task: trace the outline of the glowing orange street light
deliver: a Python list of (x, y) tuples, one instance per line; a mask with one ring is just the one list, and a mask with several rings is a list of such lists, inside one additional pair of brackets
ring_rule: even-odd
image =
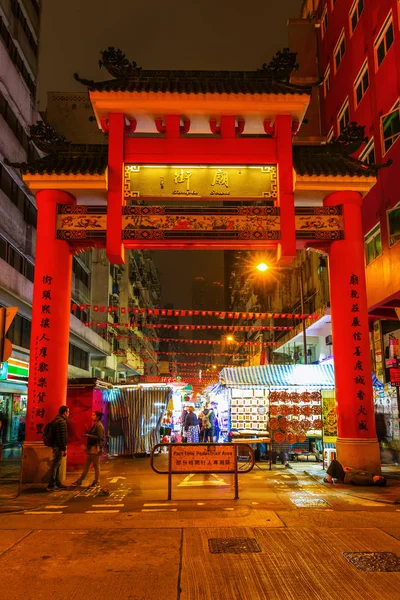
[(270, 267), (267, 264), (262, 262), (257, 265), (256, 264), (256, 269), (261, 272), (265, 272)]
[(226, 338), (227, 343), (228, 342), (232, 342), (234, 341), (234, 337), (230, 335), (229, 334)]

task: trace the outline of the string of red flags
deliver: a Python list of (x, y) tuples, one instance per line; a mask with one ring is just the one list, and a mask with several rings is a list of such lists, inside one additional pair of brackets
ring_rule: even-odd
[[(221, 353), (215, 352), (211, 354), (207, 352), (191, 352), (171, 351), (156, 351), (155, 354), (162, 355), (169, 355), (192, 356), (203, 356), (211, 358), (211, 357), (218, 356), (232, 356), (232, 352)], [(135, 353), (139, 353), (140, 355), (141, 351), (140, 349), (138, 352), (135, 351)]]
[[(225, 367), (232, 366), (225, 363), (213, 363), (205, 364), (201, 362), (181, 362), (173, 361), (172, 365), (175, 367), (192, 367), (198, 371), (199, 369), (210, 370), (213, 366), (222, 368)], [(112, 353), (117, 356), (126, 354), (122, 351), (116, 351)], [(143, 362), (154, 362), (154, 360), (148, 359), (143, 359)]]
[[(177, 338), (169, 338), (147, 337), (144, 336), (139, 339), (141, 339), (152, 342), (175, 342), (192, 344), (201, 345), (224, 345), (230, 342), (225, 341), (207, 340), (202, 340), (196, 339), (196, 340)], [(259, 346), (261, 345), (265, 347), (268, 346), (276, 346), (280, 344), (277, 342), (236, 342), (242, 346)], [(127, 338), (131, 339), (131, 336), (125, 335), (113, 335), (112, 338), (115, 339), (122, 339)], [(101, 334), (101, 337), (112, 337), (106, 334)]]
[[(175, 325), (169, 324), (154, 324), (146, 323), (140, 325), (141, 329), (164, 329), (176, 331), (188, 331), (211, 330), (219, 330), (229, 332), (245, 332), (268, 331), (288, 331), (294, 328), (291, 326), (240, 326), (218, 325), (189, 325), (179, 324)], [(94, 321), (84, 323), (86, 327), (97, 328), (104, 328), (108, 327), (116, 329), (134, 327), (136, 323), (130, 323), (126, 322), (122, 323), (113, 323)]]
[(70, 306), (72, 311), (92, 309), (95, 312), (99, 312), (142, 315), (169, 317), (190, 317), (194, 316), (209, 317), (213, 317), (221, 319), (249, 320), (282, 319), (318, 319), (318, 315), (309, 314), (293, 313), (249, 312), (238, 312), (218, 311), (183, 309), (162, 309), (145, 307), (141, 308), (137, 307), (123, 306), (117, 304), (109, 305), (103, 305), (81, 304), (74, 303)]

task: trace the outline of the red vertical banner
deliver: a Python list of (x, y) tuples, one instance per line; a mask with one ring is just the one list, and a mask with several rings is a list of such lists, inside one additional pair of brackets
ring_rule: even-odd
[(376, 437), (372, 380), (372, 367), (370, 353), (368, 315), (364, 259), (364, 240), (362, 230), (361, 209), (362, 197), (356, 192), (338, 192), (326, 197), (324, 204), (328, 206), (343, 205), (343, 214), (345, 233), (345, 239), (332, 243), (329, 258), (333, 347), (335, 368), (335, 381), (338, 422), (338, 458), (348, 466), (380, 469), (379, 449)]
[(72, 269), (72, 256), (67, 242), (56, 239), (56, 225), (57, 204), (74, 204), (75, 198), (68, 193), (54, 190), (44, 190), (37, 193), (38, 217), (31, 334), (30, 355), (30, 368), (28, 386), (28, 400), (26, 426), (26, 442), (34, 442), (41, 441), (45, 423), (51, 420), (56, 416), (59, 406), (66, 403), (68, 363), (71, 291)]
[(123, 113), (110, 113), (109, 118), (108, 170), (108, 192), (107, 217), (106, 251), (109, 261), (113, 264), (124, 264), (125, 260), (125, 249), (122, 242), (122, 208), (125, 203), (123, 187), (124, 150), (125, 118)]

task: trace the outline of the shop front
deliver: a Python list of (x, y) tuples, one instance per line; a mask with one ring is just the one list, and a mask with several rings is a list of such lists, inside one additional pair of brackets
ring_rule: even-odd
[(22, 444), (25, 438), (25, 430), (27, 406), (27, 385), (29, 369), (29, 363), (12, 358), (7, 362), (3, 364), (0, 376), (0, 441), (2, 445), (2, 460), (20, 460), (22, 451)]

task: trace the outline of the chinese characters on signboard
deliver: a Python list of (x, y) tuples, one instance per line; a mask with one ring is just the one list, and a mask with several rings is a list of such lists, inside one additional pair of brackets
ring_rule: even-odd
[(359, 292), (360, 288), (358, 275), (353, 273), (350, 277), (348, 292), (351, 300), (350, 319), (353, 350), (353, 372), (354, 382), (356, 386), (357, 410), (357, 422), (359, 431), (368, 431), (367, 419), (368, 415), (365, 405), (366, 395), (365, 387), (366, 383), (365, 377), (371, 375), (364, 372), (364, 361), (363, 352), (360, 345), (366, 341), (362, 339), (359, 302), (360, 298)]
[(42, 277), (39, 294), (41, 298), (40, 313), (40, 334), (36, 336), (35, 343), (35, 352), (33, 358), (33, 388), (32, 395), (30, 428), (37, 436), (42, 436), (45, 423), (46, 410), (46, 399), (49, 392), (47, 375), (49, 370), (48, 355), (48, 345), (51, 339), (52, 311), (52, 295), (53, 277), (46, 275)]
[(233, 166), (201, 166), (197, 165), (179, 166), (137, 165), (128, 164), (124, 165), (124, 198), (147, 197), (169, 197), (178, 196), (202, 198), (222, 197), (241, 198), (251, 197), (258, 198), (277, 198), (277, 170), (276, 165)]
[(226, 444), (218, 445), (210, 444), (206, 446), (201, 445), (197, 446), (173, 445), (171, 448), (172, 472), (177, 473), (192, 473), (198, 471), (217, 472), (221, 471), (228, 472), (235, 472), (236, 451), (235, 447)]

